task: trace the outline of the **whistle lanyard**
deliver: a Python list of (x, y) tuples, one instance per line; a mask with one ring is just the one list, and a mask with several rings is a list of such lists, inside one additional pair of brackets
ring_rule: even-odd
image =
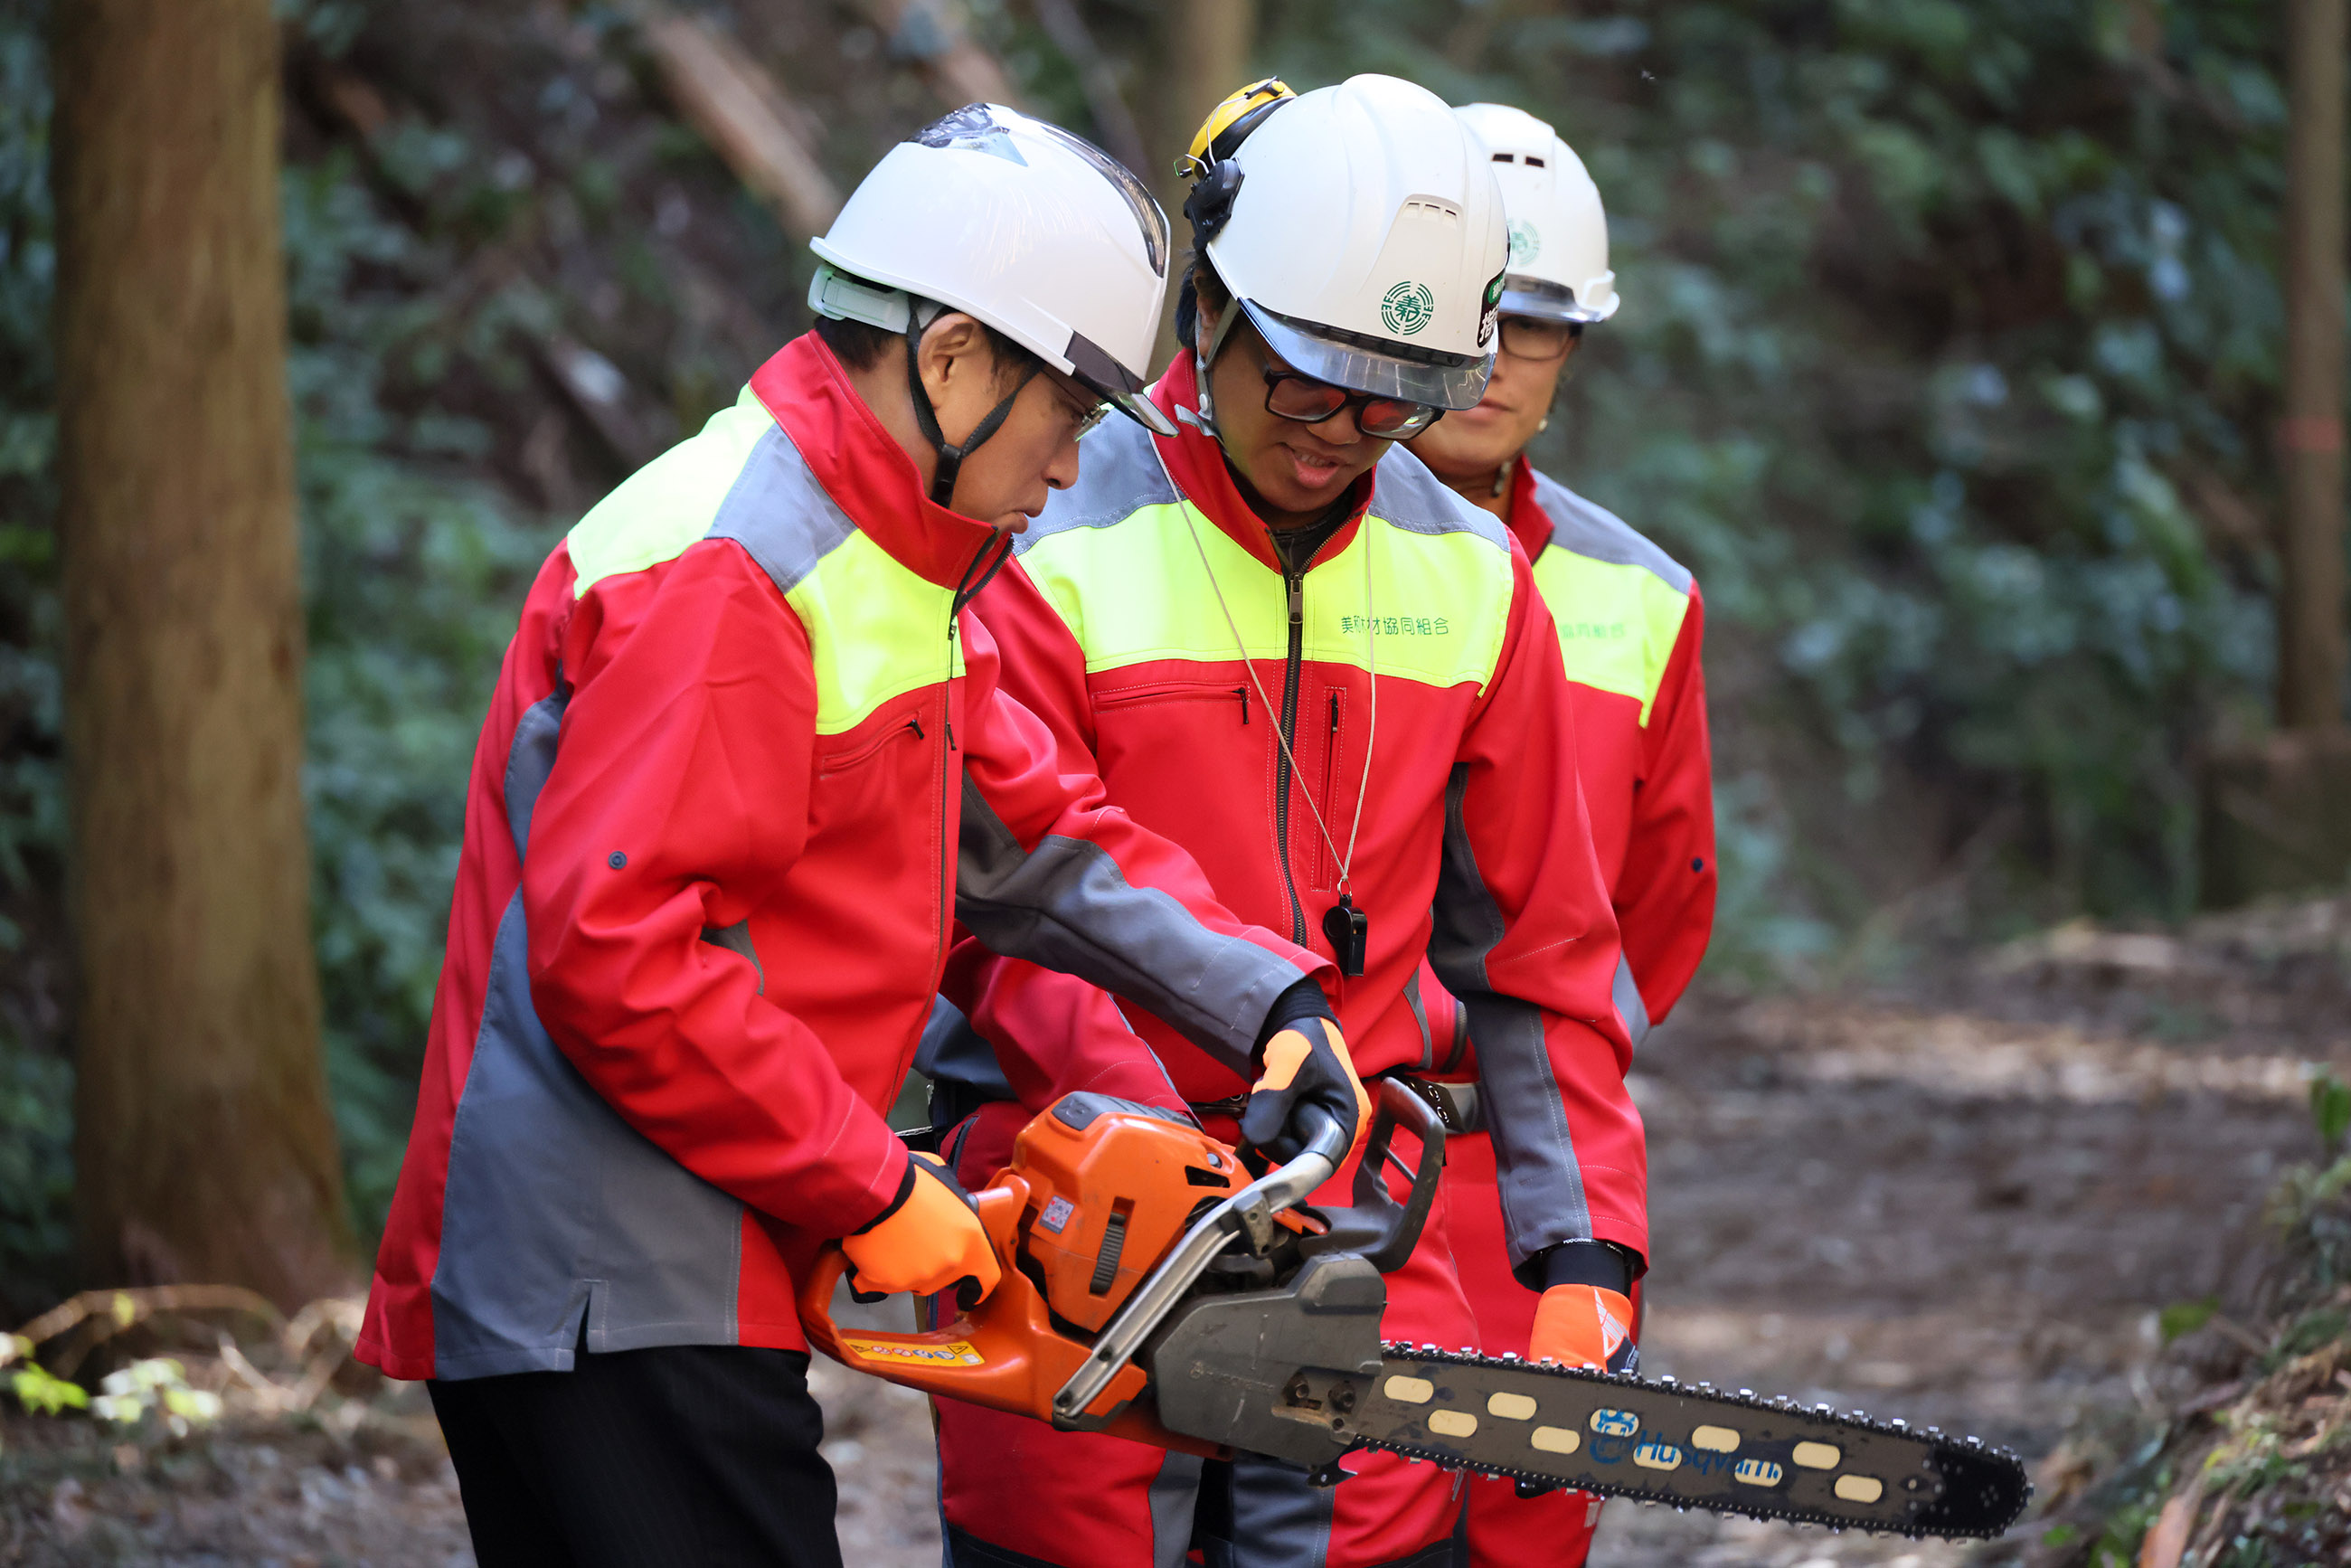
[[(1368, 915), (1352, 898), (1352, 860), (1357, 845), (1377, 727), (1378, 695), (1368, 512), (1359, 524), (1357, 541), (1363, 549), (1366, 668), (1370, 687), (1370, 715), (1356, 807), (1345, 852), (1341, 852), (1299, 767), (1279, 716), (1258, 675), (1237, 622), (1227, 601), (1194, 519), (1195, 507), (1177, 487), (1180, 511), (1249, 678), (1265, 713), (1275, 719), (1272, 727), (1292, 779), (1338, 868), (1339, 904), (1326, 913), (1322, 924), (1343, 976), (1359, 978), (1364, 972), (1368, 941)], [(1301, 611), (1304, 575), (1299, 574)]]

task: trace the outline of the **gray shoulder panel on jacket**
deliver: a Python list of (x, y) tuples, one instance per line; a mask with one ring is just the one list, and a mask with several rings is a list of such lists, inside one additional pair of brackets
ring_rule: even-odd
[(1690, 571), (1618, 517), (1537, 470), (1533, 474), (1537, 500), (1552, 523), (1552, 543), (1565, 551), (1604, 563), (1645, 568), (1680, 593), (1688, 594), (1694, 579)]
[(1507, 553), (1510, 542), (1502, 523), (1443, 484), (1408, 447), (1399, 444), (1384, 455), (1374, 469), (1374, 488), (1370, 506), (1371, 512), (1405, 531), (1431, 535), (1458, 532), (1473, 533)]
[(1147, 432), (1132, 420), (1120, 415), (1107, 420), (1080, 442), (1080, 477), (1070, 489), (1052, 494), (1044, 511), (1016, 538), (1015, 555), (1024, 554), (1044, 538), (1073, 528), (1114, 527), (1143, 507), (1176, 502), (1180, 497), (1163, 467)]
[(828, 494), (781, 426), (774, 425), (758, 440), (704, 538), (734, 539), (768, 573), (780, 592), (789, 593), (827, 555), (856, 531), (854, 522)]

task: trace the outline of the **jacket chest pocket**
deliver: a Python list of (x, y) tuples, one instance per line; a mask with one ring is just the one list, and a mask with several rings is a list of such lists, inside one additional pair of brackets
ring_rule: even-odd
[(1220, 673), (1214, 679), (1132, 679), (1113, 685), (1098, 677), (1090, 694), (1096, 762), (1113, 800), (1145, 825), (1187, 844), (1204, 820), (1213, 820), (1265, 796), (1275, 727), (1244, 674)]
[(1163, 681), (1100, 688), (1092, 693), (1092, 704), (1098, 718), (1114, 715), (1126, 716), (1144, 709), (1183, 704), (1218, 704), (1230, 710), (1231, 721), (1243, 727), (1252, 725), (1257, 716), (1253, 710), (1259, 706), (1246, 679), (1228, 682)]
[[(937, 772), (942, 743), (935, 715), (901, 712), (895, 717), (878, 720), (850, 734), (831, 737), (835, 745), (816, 754), (809, 794), (810, 840), (854, 843), (859, 856), (880, 861), (901, 860), (918, 852), (914, 824), (935, 817), (941, 807)], [(913, 875), (915, 865), (910, 861), (897, 871)]]
[(858, 770), (883, 758), (885, 754), (909, 742), (920, 742), (927, 737), (925, 729), (917, 716), (908, 715), (894, 723), (885, 723), (868, 735), (855, 738), (831, 751), (820, 753), (816, 759), (816, 776), (820, 782)]

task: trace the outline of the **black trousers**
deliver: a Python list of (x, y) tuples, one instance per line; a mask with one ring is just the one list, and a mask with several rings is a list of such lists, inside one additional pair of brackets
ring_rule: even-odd
[(530, 1373), (428, 1385), (457, 1472), (473, 1545), (484, 1568), (842, 1568), (834, 1523), (837, 1497), (832, 1471), (820, 1453), (822, 1412), (808, 1391), (806, 1353), (726, 1346), (675, 1346), (579, 1356), (571, 1373)]

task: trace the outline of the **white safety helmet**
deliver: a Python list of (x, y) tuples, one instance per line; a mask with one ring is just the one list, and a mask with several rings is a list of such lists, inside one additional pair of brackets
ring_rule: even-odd
[(1481, 102), (1458, 109), (1458, 115), (1488, 150), (1509, 219), (1510, 259), (1501, 310), (1507, 314), (1584, 323), (1606, 320), (1620, 304), (1609, 266), (1606, 221), (1601, 195), (1580, 158), (1550, 125), (1520, 109)]
[(1187, 207), (1201, 250), (1240, 308), (1222, 311), (1215, 340), (1199, 346), (1203, 362), (1212, 361), (1224, 336), (1243, 314), (1279, 357), (1312, 378), (1351, 390), (1455, 411), (1477, 404), (1489, 377), (1508, 240), (1502, 204), (1483, 148), (1442, 100), (1418, 86), (1387, 76), (1362, 75), (1338, 85), (1273, 102), (1244, 126), (1238, 147), (1206, 164)]
[(808, 299), (815, 313), (900, 332), (927, 325), (942, 308), (963, 312), (1001, 332), (1158, 434), (1173, 434), (1173, 425), (1143, 393), (1162, 308), (1171, 246), (1168, 221), (1137, 177), (1102, 151), (1075, 134), (1000, 104), (975, 103), (944, 116), (890, 151), (853, 192), (826, 235), (810, 243), (821, 262)]

